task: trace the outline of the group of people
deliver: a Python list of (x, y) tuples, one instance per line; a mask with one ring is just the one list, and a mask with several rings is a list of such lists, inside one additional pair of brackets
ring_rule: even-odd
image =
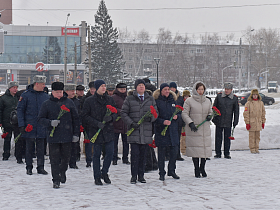
[[(52, 82), (50, 97), (44, 90), (47, 77), (38, 75), (33, 78), (33, 83), (19, 96), (17, 95), (18, 82), (10, 82), (4, 95), (0, 97), (0, 124), (3, 128), (4, 138), (4, 147), (3, 160), (7, 160), (10, 156), (11, 138), (13, 133), (15, 137), (20, 136), (15, 145), (15, 156), (18, 163), (23, 163), (22, 158), (25, 157), (26, 167), (26, 174), (32, 175), (34, 154), (37, 158), (37, 174), (49, 174), (44, 169), (44, 158), (47, 140), (49, 148), (53, 188), (59, 188), (61, 183), (66, 183), (66, 172), (68, 167), (78, 169), (76, 163), (80, 158), (81, 147), (79, 142), (82, 132), (84, 137), (86, 160), (86, 167), (93, 167), (95, 185), (103, 185), (102, 179), (107, 184), (111, 183), (108, 173), (111, 163), (117, 166), (118, 156), (118, 142), (121, 134), (123, 149), (122, 163), (131, 165), (131, 184), (139, 183), (146, 183), (144, 175), (145, 171), (159, 169), (159, 180), (164, 181), (166, 173), (165, 168), (165, 160), (168, 160), (167, 175), (175, 179), (181, 179), (176, 173), (176, 160), (184, 160), (181, 156), (180, 148), (185, 151), (185, 155), (192, 158), (194, 166), (194, 174), (196, 178), (207, 177), (205, 166), (206, 162), (212, 155), (210, 121), (212, 120), (216, 126), (215, 145), (215, 158), (221, 158), (221, 150), (222, 140), (224, 140), (224, 157), (230, 160), (230, 139), (232, 130), (238, 125), (239, 115), (239, 109), (238, 98), (232, 92), (233, 87), (232, 83), (225, 83), (223, 92), (217, 94), (213, 106), (219, 110), (220, 115), (213, 115), (212, 100), (205, 95), (206, 87), (204, 83), (199, 81), (193, 85), (192, 94), (186, 89), (181, 97), (175, 82), (161, 84), (158, 90), (148, 80), (136, 79), (133, 90), (127, 91), (126, 83), (120, 83), (115, 86), (106, 85), (105, 81), (99, 79), (89, 83), (89, 90), (85, 96), (83, 85), (65, 84), (58, 82)], [(257, 89), (254, 89), (245, 105), (244, 118), (249, 135), (249, 146), (252, 153), (259, 153), (260, 130), (264, 128), (265, 120), (265, 109)], [(16, 109), (17, 124), (13, 122), (13, 113)], [(154, 150), (157, 146), (157, 161)], [(129, 159), (129, 144), (130, 146), (130, 162)], [(101, 155), (103, 160), (101, 167)]]

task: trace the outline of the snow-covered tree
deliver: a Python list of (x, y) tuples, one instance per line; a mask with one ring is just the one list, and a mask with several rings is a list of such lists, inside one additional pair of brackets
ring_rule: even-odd
[(95, 78), (93, 79), (102, 79), (108, 84), (116, 84), (118, 79), (122, 78), (122, 70), (124, 63), (122, 59), (123, 58), (122, 53), (118, 45), (117, 41), (118, 37), (118, 33), (117, 28), (113, 28), (112, 23), (111, 17), (109, 16), (107, 8), (104, 0), (101, 0), (99, 6), (98, 10), (95, 16), (95, 25), (91, 29), (91, 41), (92, 51), (91, 57), (93, 73)]

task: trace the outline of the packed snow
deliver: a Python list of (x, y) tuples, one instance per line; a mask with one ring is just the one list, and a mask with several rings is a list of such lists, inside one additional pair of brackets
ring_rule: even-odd
[[(271, 106), (266, 106), (266, 120), (265, 129), (261, 131), (260, 154), (251, 154), (248, 148), (248, 132), (245, 128), (243, 117), (244, 106), (240, 106), (240, 122), (234, 133), (235, 140), (232, 141), (231, 152), (232, 159), (212, 159), (206, 163), (207, 178), (195, 178), (191, 158), (185, 157), (185, 161), (178, 161), (176, 172), (182, 179), (176, 180), (168, 176), (164, 182), (159, 180), (158, 171), (153, 171), (145, 174), (146, 184), (130, 184), (130, 165), (126, 165), (118, 161), (118, 165), (111, 165), (109, 173), (112, 184), (100, 186), (94, 184), (92, 168), (86, 168), (85, 156), (82, 156), (81, 161), (76, 163), (79, 169), (68, 169), (66, 184), (61, 184), (60, 189), (53, 189), (50, 165), (46, 156), (45, 169), (50, 173), (46, 175), (40, 175), (36, 173), (36, 159), (34, 159), (33, 176), (26, 175), (25, 165), (16, 163), (16, 158), (12, 155), (8, 161), (0, 161), (0, 191), (1, 195), (0, 209), (107, 209), (279, 209), (280, 203), (279, 165), (280, 153), (279, 127), (280, 123), (280, 98), (276, 98), (276, 103)], [(215, 126), (211, 125), (212, 137), (214, 149), (214, 134)], [(0, 139), (0, 145), (2, 154), (3, 139)]]

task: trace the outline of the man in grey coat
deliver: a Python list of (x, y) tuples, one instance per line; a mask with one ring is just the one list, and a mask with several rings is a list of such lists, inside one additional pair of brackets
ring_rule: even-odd
[(138, 181), (142, 183), (146, 183), (146, 180), (144, 179), (145, 157), (145, 152), (147, 145), (152, 143), (152, 124), (156, 119), (153, 117), (149, 117), (145, 118), (144, 122), (139, 125), (137, 122), (150, 110), (151, 104), (157, 111), (156, 103), (154, 99), (149, 91), (145, 91), (145, 81), (141, 79), (137, 79), (135, 82), (135, 90), (129, 91), (127, 96), (122, 107), (121, 114), (122, 119), (128, 127), (126, 128), (129, 130), (132, 128), (136, 129), (128, 137), (127, 141), (131, 146), (131, 176), (132, 174), (131, 183), (135, 185), (138, 175)]

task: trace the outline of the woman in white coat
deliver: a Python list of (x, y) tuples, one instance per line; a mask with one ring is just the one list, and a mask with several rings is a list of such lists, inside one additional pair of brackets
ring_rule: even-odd
[[(186, 134), (186, 154), (188, 157), (192, 157), (193, 162), (195, 170), (195, 177), (200, 179), (200, 173), (203, 177), (207, 177), (205, 170), (206, 157), (207, 158), (212, 156), (211, 140), (211, 136), (210, 123), (212, 111), (212, 106), (210, 100), (207, 99), (205, 95), (205, 90), (206, 90), (205, 86), (202, 82), (198, 82), (194, 84), (192, 92), (192, 97), (188, 98), (184, 103), (184, 110), (182, 113), (182, 117), (186, 124), (185, 130)], [(206, 118), (206, 122), (197, 128), (197, 126), (205, 120)], [(199, 157), (202, 160), (199, 167)]]

